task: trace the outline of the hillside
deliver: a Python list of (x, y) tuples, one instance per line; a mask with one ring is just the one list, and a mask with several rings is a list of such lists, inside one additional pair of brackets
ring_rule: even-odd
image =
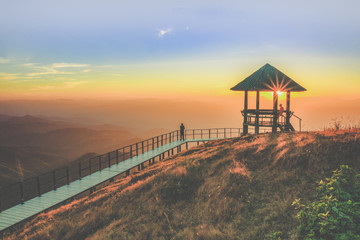
[(191, 149), (166, 159), (128, 177), (120, 178), (110, 185), (82, 198), (38, 216), (15, 231), (8, 239), (28, 238), (33, 239), (269, 239), (269, 235), (281, 230), (283, 239), (296, 239), (296, 226), (295, 211), (291, 204), (295, 198), (301, 198), (305, 203), (313, 198), (318, 181), (331, 175), (333, 170), (345, 163), (360, 172), (360, 129), (352, 130), (316, 132), (289, 134), (264, 134), (256, 136), (246, 136), (234, 139), (214, 141)]

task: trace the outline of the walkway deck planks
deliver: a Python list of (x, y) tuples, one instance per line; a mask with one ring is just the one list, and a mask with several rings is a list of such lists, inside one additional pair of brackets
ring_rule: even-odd
[(102, 170), (93, 173), (80, 179), (63, 186), (34, 198), (27, 201), (22, 204), (17, 205), (2, 212), (0, 212), (0, 232), (4, 231), (12, 226), (38, 214), (73, 197), (115, 177), (143, 163), (184, 144), (190, 142), (202, 142), (221, 139), (225, 137), (219, 138), (206, 138), (190, 139), (183, 141), (177, 140), (163, 145), (138, 155)]

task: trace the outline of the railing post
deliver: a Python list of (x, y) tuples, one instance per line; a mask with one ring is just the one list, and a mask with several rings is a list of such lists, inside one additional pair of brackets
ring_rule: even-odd
[(111, 164), (111, 160), (110, 151), (108, 154), (108, 166), (110, 169)]
[(79, 176), (79, 180), (83, 179), (82, 178), (81, 164), (81, 162), (79, 162), (78, 165)]
[(136, 156), (138, 156), (138, 143), (136, 143)]
[(156, 139), (157, 137), (157, 147), (159, 147), (159, 137), (157, 135)]
[(123, 157), (122, 161), (125, 161), (126, 156), (125, 153), (126, 155), (125, 150), (125, 146), (123, 149)]
[(226, 128), (224, 128), (224, 138), (226, 138)]
[(68, 186), (70, 182), (69, 175), (69, 168), (67, 165), (66, 170), (66, 176), (67, 180), (67, 184)]
[(101, 164), (102, 166), (101, 161), (101, 157), (100, 155), (98, 159), (99, 167), (99, 171), (103, 170), (102, 169), (102, 168)]
[(37, 176), (37, 186), (38, 196), (41, 196), (40, 180), (40, 176)]
[(195, 139), (195, 130), (193, 128), (193, 139)]
[(54, 171), (52, 172), (53, 178), (53, 190), (56, 190), (56, 171)]
[(177, 140), (179, 140), (179, 130), (175, 131), (177, 132)]
[(23, 182), (19, 182), (20, 197), (21, 204), (25, 203), (24, 202), (24, 198), (23, 187)]
[(230, 139), (232, 136), (232, 130), (233, 129), (229, 128), (230, 134)]
[(120, 150), (116, 150), (116, 164), (120, 163), (119, 162), (119, 156), (118, 151)]
[(161, 135), (161, 147), (163, 144), (163, 135)]
[(170, 144), (172, 142), (171, 137), (171, 133), (169, 133), (170, 136), (169, 139)]
[(131, 159), (133, 155), (132, 154), (132, 145), (130, 145), (130, 157)]
[(152, 150), (154, 150), (154, 138), (152, 138)]
[(188, 151), (188, 142), (186, 142), (186, 148)]
[(142, 141), (142, 155), (144, 152), (144, 141)]
[(201, 129), (201, 140), (203, 137), (203, 129)]
[(92, 172), (92, 161), (91, 160), (93, 159), (89, 158), (89, 174), (93, 173)]
[(209, 140), (211, 137), (211, 129), (209, 129)]

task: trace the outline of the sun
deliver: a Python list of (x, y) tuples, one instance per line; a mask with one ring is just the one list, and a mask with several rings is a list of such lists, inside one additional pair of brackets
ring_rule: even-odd
[(280, 96), (284, 93), (282, 92), (278, 90), (279, 91), (276, 91), (278, 96)]

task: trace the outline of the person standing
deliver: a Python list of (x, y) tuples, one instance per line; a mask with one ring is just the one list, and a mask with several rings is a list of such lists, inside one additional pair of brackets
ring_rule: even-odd
[(279, 106), (279, 113), (278, 117), (282, 116), (282, 115), (284, 112), (284, 108), (281, 103)]
[(184, 123), (181, 123), (180, 128), (180, 140), (185, 140), (185, 128), (183, 124)]

